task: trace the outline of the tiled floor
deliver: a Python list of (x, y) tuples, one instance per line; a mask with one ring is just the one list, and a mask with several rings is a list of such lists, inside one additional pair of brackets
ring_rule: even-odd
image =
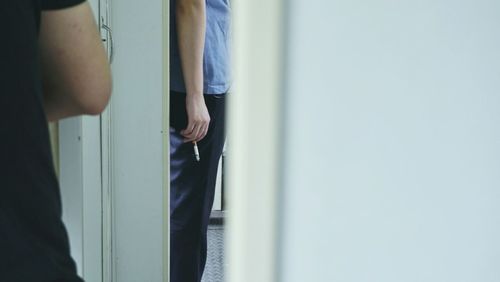
[(224, 282), (224, 271), (225, 267), (224, 254), (224, 230), (223, 225), (210, 225), (208, 232), (208, 254), (207, 263), (202, 282)]

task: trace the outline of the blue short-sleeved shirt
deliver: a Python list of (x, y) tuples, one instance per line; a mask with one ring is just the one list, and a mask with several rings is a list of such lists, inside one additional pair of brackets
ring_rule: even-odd
[[(203, 67), (204, 77), (204, 94), (221, 94), (225, 93), (229, 90), (231, 77), (230, 72), (230, 5), (229, 0), (206, 0), (206, 18), (207, 20)], [(170, 76), (171, 90), (179, 92), (186, 92), (184, 80), (182, 72), (178, 43), (176, 22), (175, 15), (175, 7), (177, 0), (170, 0), (171, 5), (170, 40)]]

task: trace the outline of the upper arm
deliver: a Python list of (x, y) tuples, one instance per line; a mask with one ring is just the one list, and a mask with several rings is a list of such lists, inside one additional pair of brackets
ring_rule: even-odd
[(111, 91), (111, 78), (108, 60), (89, 4), (85, 2), (76, 6), (61, 10), (42, 11), (39, 40), (40, 55), (43, 77), (44, 90), (49, 91), (51, 95), (63, 95), (77, 103), (87, 112), (92, 113), (102, 111), (108, 102)]

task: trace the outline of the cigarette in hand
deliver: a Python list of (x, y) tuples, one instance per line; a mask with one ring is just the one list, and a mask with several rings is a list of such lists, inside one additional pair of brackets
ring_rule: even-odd
[(193, 142), (194, 148), (194, 154), (197, 162), (201, 161), (200, 160), (199, 148), (198, 147), (197, 142)]

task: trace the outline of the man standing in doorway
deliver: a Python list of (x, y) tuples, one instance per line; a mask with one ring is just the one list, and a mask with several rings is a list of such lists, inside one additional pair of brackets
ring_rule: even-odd
[(207, 252), (207, 229), (214, 198), (218, 165), (224, 145), (225, 137), (225, 102), (230, 83), (229, 55), (230, 11), (230, 0), (171, 0), (171, 22), (170, 26), (171, 38), (171, 66), (170, 146), (171, 204), (170, 212), (171, 224), (171, 282), (197, 282), (201, 281), (206, 262)]

